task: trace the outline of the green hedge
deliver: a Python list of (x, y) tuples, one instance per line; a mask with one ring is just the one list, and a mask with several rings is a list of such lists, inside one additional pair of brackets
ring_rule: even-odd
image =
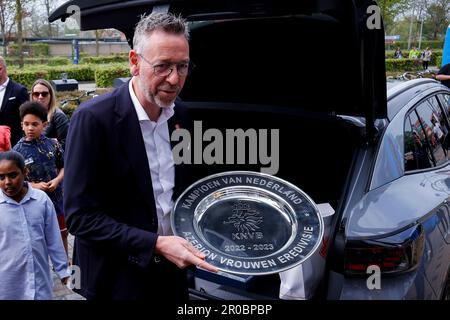
[[(439, 49), (435, 50), (432, 50), (432, 54), (430, 64), (431, 66), (438, 65), (438, 61), (439, 57), (442, 57), (443, 50), (437, 50)], [(394, 59), (394, 52), (396, 51), (391, 50), (387, 50), (385, 54), (387, 60), (388, 59)], [(404, 50), (402, 50), (403, 54), (404, 54), (404, 58), (408, 56), (409, 52), (410, 51)]]
[(421, 60), (417, 59), (386, 59), (386, 71), (412, 71), (419, 70), (423, 67), (422, 66)]
[(436, 66), (439, 68), (443, 67), (442, 66), (442, 56), (439, 56), (436, 60)]
[(97, 87), (111, 87), (115, 78), (122, 77), (130, 77), (129, 68), (126, 64), (118, 64), (100, 65), (88, 64), (86, 65), (49, 66), (39, 66), (35, 65), (22, 69), (12, 68), (8, 70), (8, 74), (11, 79), (20, 83), (30, 88), (35, 79), (42, 78), (49, 80), (60, 79), (62, 73), (67, 73), (67, 77), (70, 79), (75, 79), (78, 81), (96, 81)]
[[(108, 56), (85, 56), (80, 58), (80, 64), (102, 64), (121, 63), (128, 62), (128, 55), (112, 55)], [(34, 57), (32, 58), (24, 58), (24, 65), (30, 65), (43, 64), (53, 66), (73, 64), (70, 58), (62, 57), (50, 57), (52, 58), (44, 57)], [(5, 59), (7, 64), (14, 66), (19, 64), (19, 59), (16, 55), (15, 57), (6, 57)]]
[(433, 65), (438, 65), (439, 60), (439, 58), (441, 62), (442, 60), (442, 50), (439, 51), (441, 52), (437, 52), (434, 54), (432, 54), (431, 58), (430, 65), (435, 66)]
[(67, 73), (67, 77), (70, 79), (75, 79), (78, 81), (93, 81), (95, 78), (95, 71), (93, 67), (89, 65), (72, 65), (68, 66), (48, 67), (48, 75), (49, 79), (57, 79), (61, 78), (61, 73)]
[(97, 56), (87, 57), (81, 58), (81, 63), (101, 64), (116, 63), (120, 63), (127, 62), (128, 60), (128, 56), (122, 55), (113, 55), (109, 56)]
[[(128, 62), (128, 56), (122, 55), (112, 55), (110, 56), (105, 56), (91, 57), (89, 56), (81, 58), (80, 64), (104, 64), (119, 63)], [(43, 64), (51, 66), (66, 65), (72, 64), (71, 59), (63, 57), (53, 57), (49, 58), (45, 57), (36, 57), (34, 58), (24, 58), (24, 65), (30, 65)], [(19, 65), (19, 57), (6, 57), (5, 60), (8, 65)]]
[[(34, 58), (24, 58), (24, 64), (27, 65), (45, 65), (54, 66), (63, 65), (67, 65), (71, 62), (68, 58), (60, 57), (53, 57), (49, 58), (45, 57), (38, 57)], [(19, 58), (15, 57), (6, 57), (5, 60), (8, 66), (14, 66), (19, 65)]]
[(95, 72), (95, 79), (97, 87), (104, 88), (113, 86), (113, 81), (115, 78), (126, 77), (130, 77), (129, 67), (123, 64), (118, 64), (116, 65), (112, 65), (108, 67), (97, 68)]
[(46, 80), (60, 79), (62, 73), (67, 73), (68, 78), (72, 79), (76, 79), (78, 81), (95, 81), (95, 72), (94, 67), (88, 65), (82, 66), (78, 65), (69, 65), (67, 66), (57, 66), (53, 67), (33, 66), (22, 70), (18, 69), (12, 69), (8, 70), (8, 74), (11, 79), (20, 83), (30, 88), (32, 84), (36, 79), (41, 78), (48, 79)]
[[(421, 48), (424, 48), (429, 47), (432, 49), (442, 49), (443, 47), (444, 41), (442, 40), (431, 40), (429, 41), (422, 41), (421, 44)], [(405, 51), (408, 47), (408, 41), (396, 41), (395, 43), (391, 44), (385, 44), (386, 50), (394, 50), (398, 47), (402, 48), (400, 49)], [(418, 41), (416, 42), (412, 42), (410, 46), (412, 48), (413, 46), (417, 47), (419, 46)]]
[(69, 58), (61, 57), (53, 57), (48, 59), (48, 65), (53, 66), (67, 65), (71, 64), (71, 60)]
[(35, 70), (35, 71), (24, 69), (22, 70), (8, 70), (8, 75), (12, 80), (24, 85), (30, 89), (35, 80), (39, 78), (43, 78), (49, 80), (48, 76), (48, 72), (44, 70), (39, 71)]
[[(28, 52), (29, 57), (44, 56), (49, 56), (50, 51), (49, 46), (48, 44), (44, 43), (24, 43), (22, 47), (22, 52)], [(16, 44), (12, 44), (8, 45), (8, 54), (11, 56), (17, 56), (18, 54), (18, 45)]]

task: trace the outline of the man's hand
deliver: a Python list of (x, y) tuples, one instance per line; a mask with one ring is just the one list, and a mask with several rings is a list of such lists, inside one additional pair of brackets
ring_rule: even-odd
[(175, 264), (180, 268), (184, 268), (190, 265), (194, 265), (196, 266), (212, 272), (216, 272), (219, 270), (205, 261), (205, 254), (204, 254), (195, 248), (186, 240), (180, 237), (176, 236), (158, 236), (155, 248), (156, 253), (163, 255), (167, 259)]

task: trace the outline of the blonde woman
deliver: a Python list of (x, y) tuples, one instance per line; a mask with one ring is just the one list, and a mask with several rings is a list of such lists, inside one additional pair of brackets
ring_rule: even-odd
[(69, 124), (69, 119), (61, 109), (56, 106), (56, 100), (55, 93), (50, 83), (43, 79), (37, 79), (33, 84), (31, 88), (30, 98), (32, 101), (36, 101), (40, 103), (46, 107), (48, 111), (47, 120), (48, 118), (48, 124), (43, 134), (49, 138), (56, 138), (61, 145), (64, 151), (65, 147), (65, 142), (68, 130)]

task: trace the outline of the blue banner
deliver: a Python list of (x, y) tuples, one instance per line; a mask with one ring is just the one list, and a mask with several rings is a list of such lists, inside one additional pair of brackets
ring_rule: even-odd
[(442, 60), (442, 66), (446, 65), (446, 64), (450, 63), (450, 24), (447, 30), (446, 36), (444, 44)]

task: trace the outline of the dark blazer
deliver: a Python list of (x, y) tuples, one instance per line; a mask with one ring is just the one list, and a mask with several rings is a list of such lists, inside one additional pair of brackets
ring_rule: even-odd
[(65, 143), (67, 135), (69, 124), (69, 120), (67, 116), (60, 108), (56, 108), (55, 112), (52, 118), (48, 124), (44, 131), (45, 136), (52, 138), (56, 138), (61, 145), (62, 148), (65, 149)]
[(21, 126), (21, 122), (19, 110), (20, 105), (25, 102), (29, 100), (29, 97), (27, 88), (15, 82), (10, 79), (6, 88), (5, 93), (0, 110), (0, 125), (8, 125), (11, 129), (11, 146), (14, 146), (20, 139), (23, 136)]
[[(127, 83), (113, 92), (88, 101), (80, 106), (71, 119), (66, 143), (64, 189), (64, 204), (66, 220), (69, 232), (75, 236), (74, 255), (74, 264), (80, 266), (81, 276), (81, 289), (77, 291), (88, 299), (158, 299), (170, 301), (187, 298), (186, 272), (154, 253), (158, 223), (149, 166), (138, 119), (129, 94)], [(184, 127), (186, 116), (183, 105), (177, 99), (174, 116), (169, 121), (170, 134), (177, 126)], [(174, 197), (179, 196), (183, 183), (183, 167), (175, 166), (176, 188)]]

